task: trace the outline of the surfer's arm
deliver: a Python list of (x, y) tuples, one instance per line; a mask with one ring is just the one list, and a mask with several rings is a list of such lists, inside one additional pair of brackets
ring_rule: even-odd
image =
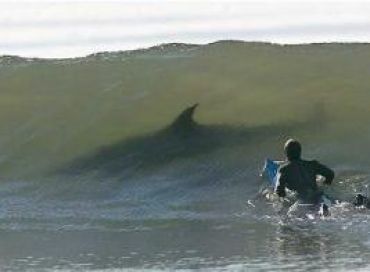
[(279, 172), (277, 181), (275, 189), (275, 191), (279, 196), (280, 197), (285, 197), (286, 195), (285, 189), (286, 185), (286, 176), (285, 172), (280, 169)]
[(334, 178), (334, 171), (329, 168), (326, 166), (322, 164), (317, 161), (314, 161), (314, 162), (316, 165), (316, 170), (317, 174), (323, 176), (325, 179), (325, 184), (326, 184), (330, 185), (332, 182)]

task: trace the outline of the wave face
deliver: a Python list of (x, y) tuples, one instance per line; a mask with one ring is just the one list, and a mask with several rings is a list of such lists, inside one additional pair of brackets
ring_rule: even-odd
[[(337, 182), (334, 191), (345, 199), (368, 184), (370, 159), (368, 152), (370, 145), (369, 130), (370, 100), (368, 68), (370, 64), (369, 44), (322, 44), (282, 46), (270, 44), (224, 41), (202, 46), (181, 44), (170, 44), (137, 51), (102, 53), (74, 59), (24, 59), (16, 57), (0, 57), (0, 171), (2, 179), (0, 207), (12, 207), (14, 213), (0, 212), (0, 229), (73, 230), (135, 231), (153, 229), (162, 232), (164, 227), (176, 233), (177, 228), (188, 228), (188, 223), (182, 225), (181, 220), (193, 222), (219, 220), (223, 221), (212, 230), (223, 230), (231, 240), (224, 243), (237, 243), (226, 228), (234, 229), (240, 235), (244, 224), (264, 227), (268, 234), (274, 237), (275, 228), (254, 220), (264, 220), (268, 207), (257, 209), (246, 208), (246, 201), (255, 197), (261, 185), (258, 174), (264, 158), (282, 159), (282, 143), (289, 137), (299, 138), (303, 143), (305, 157), (318, 159), (337, 170)], [(255, 244), (260, 244), (266, 236), (256, 228)], [(228, 220), (237, 221), (242, 225), (229, 225)], [(187, 244), (186, 239), (179, 239), (178, 243)], [(132, 266), (138, 266), (142, 260), (138, 259)]]
[[(312, 134), (306, 131), (305, 145), (313, 144), (317, 150), (334, 146), (340, 150), (322, 150), (322, 155), (339, 158), (338, 153), (347, 153), (344, 148), (348, 142), (352, 151), (355, 146), (359, 146), (356, 158), (351, 157), (350, 161), (363, 157), (367, 158), (366, 152), (369, 108), (367, 104), (369, 81), (366, 70), (370, 61), (368, 54), (369, 44), (327, 44), (284, 46), (268, 44), (233, 42), (226, 41), (203, 46), (176, 44), (165, 45), (144, 50), (112, 53), (102, 53), (78, 59), (52, 60), (28, 59), (13, 57), (1, 57), (0, 81), (0, 119), (0, 143), (1, 153), (0, 170), (3, 175), (11, 177), (26, 177), (59, 167), (63, 164), (107, 146), (155, 132), (167, 126), (185, 108), (195, 103), (201, 104), (194, 117), (199, 123), (207, 125), (221, 124), (238, 127), (242, 126), (249, 127), (276, 125), (305, 120), (313, 113), (318, 103), (325, 113), (325, 128)], [(277, 146), (282, 144), (271, 139), (272, 143)], [(145, 152), (139, 148), (135, 152)]]
[[(369, 146), (369, 78), (366, 72), (370, 61), (368, 44), (322, 44), (281, 46), (271, 44), (224, 41), (203, 46), (182, 44), (168, 44), (143, 50), (95, 54), (84, 58), (68, 59), (26, 59), (10, 56), (1, 58), (0, 79), (0, 172), (5, 180), (57, 180), (61, 182), (75, 178), (91, 180), (116, 180), (120, 182), (134, 182), (138, 180), (148, 180), (158, 175), (174, 183), (184, 176), (196, 184), (212, 183), (216, 180), (235, 179), (244, 183), (247, 176), (255, 180), (261, 163), (265, 157), (281, 158), (281, 145), (289, 137), (297, 137), (303, 141), (306, 156), (317, 158), (339, 169), (359, 169), (366, 172), (369, 161), (367, 150)], [(187, 108), (195, 103), (200, 105), (196, 108)], [(205, 171), (194, 171), (200, 167)], [(185, 174), (189, 170), (194, 176)]]

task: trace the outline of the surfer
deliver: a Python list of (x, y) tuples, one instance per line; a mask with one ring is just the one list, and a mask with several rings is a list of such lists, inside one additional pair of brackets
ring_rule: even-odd
[[(318, 175), (323, 176), (325, 179), (324, 183), (330, 185), (334, 178), (334, 173), (331, 169), (315, 160), (303, 160), (301, 157), (301, 145), (297, 140), (289, 139), (285, 144), (284, 149), (287, 161), (281, 165), (276, 186), (274, 191), (281, 197), (285, 197), (286, 193), (285, 189), (287, 188), (297, 194), (298, 201), (293, 206), (297, 206), (300, 204), (316, 205), (321, 203), (323, 198), (323, 193), (318, 187), (316, 180)], [(322, 205), (324, 215), (328, 213), (328, 205)]]

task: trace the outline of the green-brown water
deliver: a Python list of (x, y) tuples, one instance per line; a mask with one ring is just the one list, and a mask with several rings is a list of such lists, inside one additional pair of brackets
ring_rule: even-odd
[[(224, 41), (202, 46), (175, 44), (128, 52), (104, 53), (76, 59), (50, 60), (0, 57), (0, 232), (0, 270), (81, 270), (152, 270), (197, 269), (243, 271), (267, 271), (288, 269), (292, 271), (368, 269), (369, 243), (368, 211), (338, 207), (330, 219), (283, 223), (272, 207), (262, 201), (253, 200), (262, 184), (258, 176), (261, 165), (265, 157), (282, 158), (281, 146), (287, 137), (296, 137), (302, 140), (305, 157), (317, 159), (336, 169), (337, 177), (330, 192), (347, 201), (355, 192), (365, 192), (369, 182), (370, 82), (370, 44), (325, 44), (280, 46), (271, 44)], [(181, 112), (195, 103), (199, 103), (192, 120), (174, 121)]]

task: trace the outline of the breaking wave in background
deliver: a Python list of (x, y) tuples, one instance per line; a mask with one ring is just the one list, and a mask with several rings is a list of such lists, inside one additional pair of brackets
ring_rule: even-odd
[[(265, 157), (282, 159), (282, 143), (290, 136), (302, 140), (305, 157), (318, 159), (336, 170), (337, 178), (331, 192), (348, 201), (355, 192), (365, 192), (369, 179), (369, 119), (370, 79), (367, 72), (370, 63), (369, 44), (342, 44), (282, 45), (222, 41), (206, 45), (167, 44), (143, 50), (99, 53), (82, 58), (68, 59), (28, 59), (10, 56), (0, 57), (0, 225), (6, 245), (13, 245), (20, 238), (30, 244), (22, 250), (11, 250), (5, 245), (2, 261), (3, 267), (29, 268), (32, 260), (38, 268), (82, 268), (85, 261), (89, 269), (106, 269), (124, 267), (172, 269), (176, 268), (227, 267), (232, 271), (236, 267), (255, 269), (280, 269), (292, 253), (297, 256), (291, 269), (299, 271), (302, 263), (311, 268), (312, 264), (305, 263), (304, 254), (328, 254), (318, 262), (319, 269), (329, 264), (338, 269), (348, 265), (352, 268), (365, 267), (369, 242), (358, 243), (367, 233), (368, 213), (340, 213), (313, 229), (294, 229), (277, 227), (279, 220), (271, 207), (255, 198), (263, 184), (258, 175)], [(306, 234), (319, 243), (308, 249), (291, 239), (292, 235), (303, 241)], [(288, 253), (284, 258), (266, 261), (268, 255), (278, 256), (282, 245)], [(340, 242), (334, 233), (324, 235), (327, 228), (344, 233)], [(275, 235), (287, 240), (285, 246), (274, 240)], [(198, 245), (199, 239), (207, 243), (216, 243), (215, 247)], [(353, 266), (349, 265), (343, 255), (349, 256)], [(346, 232), (351, 227), (359, 232)], [(53, 250), (56, 244), (60, 251)]]

